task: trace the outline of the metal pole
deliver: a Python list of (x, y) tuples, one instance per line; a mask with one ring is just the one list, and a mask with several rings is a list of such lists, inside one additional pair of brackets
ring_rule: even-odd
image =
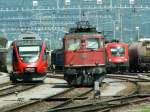
[(113, 5), (112, 1), (113, 0), (110, 0), (110, 7), (112, 11), (112, 3)]
[(114, 40), (116, 37), (116, 21), (114, 20), (113, 24), (114, 28), (112, 29), (114, 29), (113, 34), (114, 32)]
[(55, 1), (57, 2), (57, 9), (59, 9), (59, 0)]
[(81, 8), (79, 4), (79, 21), (81, 21), (81, 15), (82, 17), (81, 12)]
[(122, 15), (120, 13), (120, 29), (121, 37), (121, 41), (123, 41), (123, 37), (122, 24)]
[(139, 33), (139, 29), (136, 31), (138, 31), (138, 41), (140, 37), (139, 36), (140, 36)]

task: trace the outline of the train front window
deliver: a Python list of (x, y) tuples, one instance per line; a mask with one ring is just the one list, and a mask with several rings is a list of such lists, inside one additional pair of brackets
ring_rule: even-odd
[(125, 54), (125, 48), (120, 46), (116, 47), (112, 47), (111, 50), (111, 55), (114, 56), (124, 56)]
[(74, 38), (76, 39), (71, 39), (67, 40), (67, 49), (70, 50), (76, 50), (80, 49), (80, 39), (78, 39)]
[(21, 46), (17, 49), (19, 49), (19, 54), (22, 61), (28, 63), (35, 62), (39, 59), (40, 51), (40, 46)]
[(95, 50), (99, 48), (100, 44), (99, 46), (99, 39), (97, 38), (87, 38), (86, 41), (86, 47), (87, 49), (91, 49)]

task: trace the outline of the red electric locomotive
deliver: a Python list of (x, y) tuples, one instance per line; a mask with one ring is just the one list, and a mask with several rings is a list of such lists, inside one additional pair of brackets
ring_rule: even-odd
[(64, 78), (68, 83), (70, 85), (79, 85), (90, 86), (94, 84), (94, 81), (98, 80), (102, 81), (106, 73), (105, 64), (105, 53), (104, 42), (104, 38), (102, 34), (97, 32), (96, 29), (96, 28), (91, 27), (87, 21), (82, 21), (77, 23), (77, 28), (71, 28), (69, 33), (64, 36), (63, 44), (64, 50)]
[(36, 37), (35, 34), (31, 33), (25, 33), (20, 35), (21, 37), (17, 40), (15, 40), (12, 44), (12, 64), (13, 70), (11, 75), (10, 76), (10, 80), (14, 81), (12, 82), (21, 81), (42, 81), (46, 76), (48, 65), (47, 55), (46, 50), (46, 46), (45, 42), (41, 40), (42, 39)]
[(107, 60), (107, 64), (106, 69), (108, 73), (117, 72), (124, 72), (128, 70), (129, 68), (129, 63), (128, 48), (128, 44), (124, 43), (120, 43), (116, 41), (116, 42), (107, 43), (105, 46), (106, 49), (106, 53), (107, 57), (106, 55)]

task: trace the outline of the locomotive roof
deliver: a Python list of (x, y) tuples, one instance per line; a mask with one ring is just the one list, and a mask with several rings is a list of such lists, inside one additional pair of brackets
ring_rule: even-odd
[(24, 46), (31, 45), (41, 45), (42, 43), (41, 38), (40, 40), (39, 36), (32, 32), (27, 32), (20, 34), (18, 39), (15, 41), (18, 47), (19, 46), (23, 46), (24, 44)]
[(83, 33), (79, 32), (81, 33), (70, 33), (66, 35), (65, 34), (65, 38), (72, 38), (70, 37), (76, 38), (74, 37), (78, 38), (84, 35), (95, 36), (104, 36), (100, 33), (96, 32), (85, 32), (87, 33), (83, 32), (85, 33), (81, 32)]
[(74, 33), (87, 32), (97, 32), (96, 29), (96, 27), (92, 27), (94, 26), (90, 25), (90, 22), (88, 21), (79, 21), (76, 23), (76, 27), (70, 28), (69, 33)]
[(41, 45), (42, 43), (42, 41), (41, 40), (31, 39), (19, 39), (21, 40), (16, 40), (17, 47), (18, 46), (22, 46), (35, 45)]
[(21, 33), (19, 36), (19, 40), (22, 39), (40, 39), (38, 40), (42, 39), (36, 34), (32, 32), (23, 32), (25, 33)]
[(65, 38), (72, 38), (70, 37), (75, 38), (82, 38), (80, 37), (86, 35), (93, 36), (102, 36), (101, 32), (98, 32), (96, 29), (96, 27), (94, 27), (91, 25), (90, 25), (89, 21), (80, 21), (76, 23), (76, 27), (70, 28), (69, 33), (68, 32), (65, 36)]

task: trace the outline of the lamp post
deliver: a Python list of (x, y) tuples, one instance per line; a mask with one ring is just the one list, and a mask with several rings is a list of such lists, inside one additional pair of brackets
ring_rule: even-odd
[(38, 2), (39, 1), (35, 0), (32, 2), (33, 7), (37, 7), (38, 6)]

